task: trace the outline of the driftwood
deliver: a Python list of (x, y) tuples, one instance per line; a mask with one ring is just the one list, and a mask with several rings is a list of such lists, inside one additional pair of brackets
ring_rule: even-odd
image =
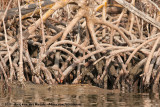
[[(38, 5), (38, 1), (37, 3), (25, 5), (23, 6), (21, 6), (21, 14), (24, 15), (22, 18), (25, 18), (26, 15), (28, 17), (35, 13), (39, 12), (39, 9), (37, 8), (39, 4)], [(8, 19), (12, 19), (14, 17), (18, 17), (19, 15), (18, 8), (13, 8), (9, 10), (8, 10), (5, 18)], [(54, 5), (55, 1), (56, 0), (44, 0), (46, 1), (41, 1), (41, 5), (43, 9), (46, 9)], [(1, 12), (0, 10), (0, 20), (2, 20), (4, 13), (3, 9)]]
[[(22, 6), (21, 7), (19, 2), (17, 7), (9, 9), (10, 3), (15, 2), (10, 0), (8, 7), (4, 10), (0, 12), (0, 56), (0, 78), (5, 81), (9, 85), (14, 80), (18, 80), (22, 85), (26, 81), (31, 81), (38, 84), (42, 83), (53, 84), (63, 84), (70, 83), (68, 84), (89, 83), (104, 88), (114, 89), (117, 88), (124, 90), (140, 89), (149, 89), (158, 88), (160, 75), (158, 71), (160, 63), (160, 43), (159, 45), (160, 35), (159, 31), (160, 25), (159, 23), (158, 4), (152, 0), (152, 6), (145, 11), (141, 9), (141, 5), (146, 6), (139, 0), (138, 1), (132, 0), (116, 0), (113, 2), (106, 0), (101, 1), (97, 0), (93, 1), (89, 0), (51, 0), (41, 1), (39, 0), (35, 3)], [(140, 7), (134, 5), (138, 2)], [(146, 4), (151, 2), (147, 1)], [(112, 12), (114, 7), (114, 13)]]

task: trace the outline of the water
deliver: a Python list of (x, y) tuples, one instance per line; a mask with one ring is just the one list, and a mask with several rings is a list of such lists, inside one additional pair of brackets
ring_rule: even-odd
[(124, 93), (120, 92), (117, 90), (108, 90), (88, 85), (59, 85), (55, 86), (43, 85), (37, 85), (30, 83), (26, 83), (26, 87), (24, 88), (23, 88), (16, 86), (13, 89), (9, 90), (5, 90), (1, 87), (2, 83), (0, 83), (0, 107), (5, 107), (3, 106), (10, 107), (21, 107), (19, 106), (28, 107), (51, 107), (55, 106), (66, 107), (94, 107), (159, 107), (160, 105), (159, 93)]

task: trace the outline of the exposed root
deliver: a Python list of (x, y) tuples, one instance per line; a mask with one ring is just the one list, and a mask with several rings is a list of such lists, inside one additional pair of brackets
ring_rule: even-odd
[[(160, 70), (160, 35), (159, 31), (160, 27), (159, 19), (159, 5), (156, 1), (149, 1), (145, 3), (149, 5), (144, 6), (143, 2), (139, 0), (116, 0), (110, 4), (110, 0), (92, 0), (62, 0), (40, 1), (28, 3), (27, 7), (23, 6), (18, 5), (13, 8), (9, 8), (11, 3), (16, 2), (11, 0), (9, 1), (8, 7), (0, 12), (0, 79), (5, 81), (5, 82), (8, 87), (13, 80), (18, 80), (22, 85), (24, 81), (31, 81), (37, 84), (65, 84), (67, 83), (72, 84), (87, 83), (101, 87), (110, 89), (133, 90), (143, 89), (146, 90), (150, 89), (154, 90), (158, 90), (160, 75), (158, 71)], [(19, 15), (9, 13), (18, 11), (19, 6)], [(21, 0), (21, 5), (25, 3), (23, 0)], [(135, 4), (139, 3), (140, 8)], [(142, 4), (146, 10), (142, 9)], [(28, 12), (24, 10), (28, 8)], [(97, 5), (98, 2), (101, 5)], [(150, 5), (150, 8), (146, 7)]]

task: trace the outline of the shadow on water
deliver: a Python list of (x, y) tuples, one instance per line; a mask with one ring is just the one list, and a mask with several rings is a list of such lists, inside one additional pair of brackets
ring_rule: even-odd
[(26, 83), (26, 87), (22, 88), (17, 86), (13, 86), (13, 87), (10, 91), (3, 89), (2, 84), (1, 82), (0, 85), (0, 107), (5, 107), (3, 106), (9, 107), (18, 106), (30, 107), (32, 106), (37, 107), (44, 106), (48, 107), (55, 106), (66, 106), (71, 107), (69, 106), (84, 107), (91, 107), (89, 106), (96, 107), (152, 107), (159, 107), (160, 103), (159, 97), (159, 93), (123, 93), (116, 90), (108, 90), (88, 85), (59, 85), (55, 86), (43, 85), (37, 85), (30, 83)]

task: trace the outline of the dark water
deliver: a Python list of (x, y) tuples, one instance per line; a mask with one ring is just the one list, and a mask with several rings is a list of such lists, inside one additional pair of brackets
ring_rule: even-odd
[(143, 107), (160, 107), (160, 104), (159, 93), (124, 93), (114, 90), (114, 91), (103, 89), (96, 87), (88, 85), (65, 85), (51, 86), (53, 87), (46, 85), (36, 85), (29, 83), (27, 83), (25, 88), (21, 88), (17, 86), (16, 86), (11, 90), (4, 90), (1, 85), (2, 85), (0, 82), (0, 107), (21, 107), (19, 106), (28, 107), (51, 107), (55, 106), (60, 107), (93, 107)]

